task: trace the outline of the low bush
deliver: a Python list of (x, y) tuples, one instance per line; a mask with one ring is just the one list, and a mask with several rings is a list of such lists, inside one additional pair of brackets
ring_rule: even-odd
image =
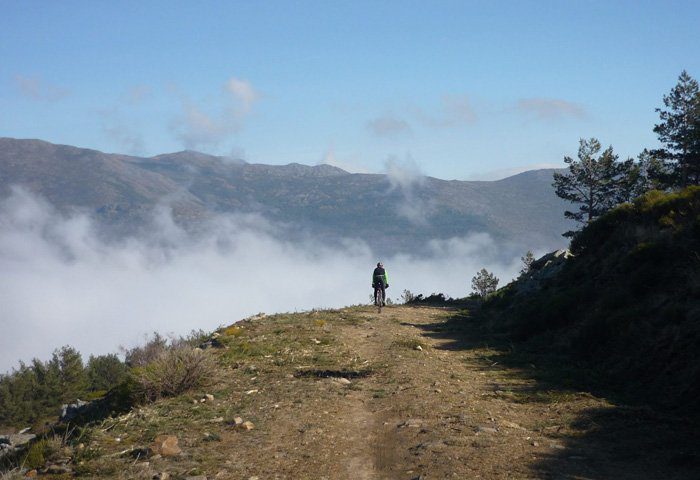
[(181, 346), (168, 348), (159, 353), (157, 357), (147, 364), (133, 369), (131, 373), (136, 389), (135, 393), (137, 397), (151, 401), (163, 397), (175, 396), (193, 389), (206, 387), (210, 385), (216, 371), (216, 364), (212, 356), (206, 351)]

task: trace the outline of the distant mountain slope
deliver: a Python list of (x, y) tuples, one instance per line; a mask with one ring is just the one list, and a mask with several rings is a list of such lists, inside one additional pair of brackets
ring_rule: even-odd
[(429, 177), (416, 178), (408, 184), (394, 184), (387, 175), (350, 173), (329, 165), (260, 165), (188, 151), (143, 158), (52, 144), (44, 141), (0, 138), (0, 194), (6, 195), (11, 185), (22, 185), (39, 194), (61, 209), (77, 207), (89, 211), (104, 225), (129, 230), (142, 223), (155, 205), (164, 202), (172, 203), (177, 221), (188, 224), (218, 212), (252, 212), (295, 226), (332, 241), (342, 238), (362, 238), (382, 252), (418, 248), (430, 240), (486, 232), (498, 239), (532, 248), (552, 248), (564, 244), (560, 234), (569, 228), (562, 214), (565, 206), (554, 194), (551, 185), (551, 170), (531, 171), (498, 181), (447, 181)]

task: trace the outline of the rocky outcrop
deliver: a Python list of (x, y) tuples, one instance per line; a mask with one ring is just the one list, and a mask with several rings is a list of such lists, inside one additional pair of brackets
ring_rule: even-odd
[(76, 403), (62, 405), (62, 412), (60, 418), (61, 421), (66, 422), (71, 420), (82, 414), (89, 406), (91, 402), (84, 401), (77, 399)]
[(0, 459), (6, 456), (14, 454), (26, 449), (30, 442), (32, 442), (36, 437), (36, 435), (28, 433), (28, 428), (18, 433), (14, 434), (0, 436)]
[(562, 249), (547, 254), (536, 260), (532, 263), (528, 271), (522, 274), (517, 280), (514, 285), (516, 294), (526, 294), (540, 289), (542, 283), (558, 275), (566, 263), (568, 259), (574, 256), (568, 249)]

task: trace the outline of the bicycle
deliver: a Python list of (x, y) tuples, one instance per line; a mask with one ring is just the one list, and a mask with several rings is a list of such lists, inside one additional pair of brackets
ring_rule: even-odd
[(385, 295), (383, 289), (379, 287), (375, 287), (374, 298), (374, 305), (378, 307), (378, 313), (381, 313), (382, 307), (384, 305), (385, 299)]

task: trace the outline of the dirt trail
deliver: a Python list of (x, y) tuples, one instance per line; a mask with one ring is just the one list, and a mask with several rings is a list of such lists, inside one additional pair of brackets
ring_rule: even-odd
[[(351, 381), (350, 392), (336, 403), (336, 414), (322, 422), (335, 450), (342, 453), (316, 471), (330, 478), (366, 479), (509, 478), (692, 478), (693, 471), (671, 468), (655, 456), (669, 430), (646, 410), (617, 412), (612, 405), (585, 392), (546, 392), (532, 396), (517, 394), (537, 386), (521, 372), (486, 360), (493, 352), (466, 333), (450, 334), (448, 321), (456, 312), (439, 308), (386, 308), (380, 315), (369, 309), (361, 314), (369, 322), (342, 326), (335, 333), (350, 354), (373, 366), (373, 375)], [(615, 432), (602, 432), (593, 412), (604, 412), (611, 416)], [(298, 470), (296, 478), (320, 478), (311, 471)], [(595, 442), (577, 441), (592, 433), (603, 435)], [(630, 439), (621, 440), (627, 435), (643, 437)], [(319, 452), (312, 450), (308, 454), (314, 457)]]
[[(143, 411), (143, 424), (135, 424), (125, 432), (143, 431), (133, 442), (146, 442), (156, 434), (178, 432), (185, 453), (176, 461), (161, 459), (151, 462), (147, 471), (169, 471), (176, 479), (197, 473), (212, 478), (253, 479), (392, 479), (645, 479), (700, 478), (697, 458), (687, 445), (695, 435), (691, 426), (648, 410), (615, 406), (584, 391), (544, 388), (536, 379), (537, 365), (509, 366), (499, 363), (497, 350), (489, 348), (458, 319), (455, 309), (391, 307), (379, 314), (369, 306), (335, 311), (275, 316), (241, 326), (244, 334), (221, 355), (233, 362), (215, 392), (216, 402), (192, 406), (192, 400), (172, 400)], [(255, 423), (256, 429), (245, 433), (220, 420), (237, 414)], [(100, 440), (107, 452), (107, 441), (121, 434), (117, 427)], [(115, 478), (94, 468), (90, 477)], [(213, 432), (219, 437), (214, 443), (201, 440)]]

